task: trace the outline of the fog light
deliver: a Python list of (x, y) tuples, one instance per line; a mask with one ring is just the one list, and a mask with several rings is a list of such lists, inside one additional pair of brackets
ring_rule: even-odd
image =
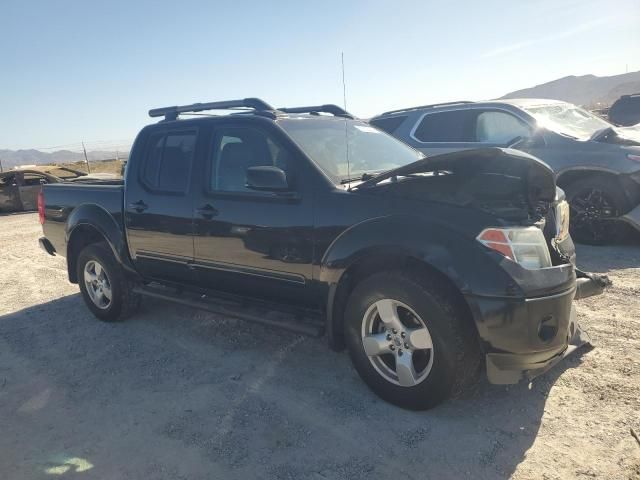
[(558, 331), (557, 324), (553, 315), (548, 315), (541, 320), (539, 325), (538, 332), (538, 337), (544, 342), (548, 342), (552, 340), (556, 335)]

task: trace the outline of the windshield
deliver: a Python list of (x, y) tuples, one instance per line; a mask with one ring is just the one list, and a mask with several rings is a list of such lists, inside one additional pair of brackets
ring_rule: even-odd
[(608, 122), (574, 105), (566, 103), (556, 103), (558, 104), (541, 105), (528, 107), (524, 107), (525, 111), (534, 116), (540, 126), (556, 132), (574, 137), (580, 139), (589, 139), (597, 131), (607, 128), (612, 127)]
[(387, 134), (363, 122), (346, 119), (329, 118), (328, 119), (297, 117), (279, 120), (282, 127), (311, 159), (337, 184), (349, 178), (355, 179), (360, 178), (365, 174), (375, 174), (409, 164), (424, 157), (421, 153)]

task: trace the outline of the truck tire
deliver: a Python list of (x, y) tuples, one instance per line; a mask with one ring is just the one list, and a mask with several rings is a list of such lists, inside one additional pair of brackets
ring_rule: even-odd
[(97, 318), (106, 322), (120, 321), (135, 313), (140, 304), (140, 295), (133, 293), (134, 283), (127, 276), (122, 268), (117, 262), (109, 246), (104, 243), (89, 244), (79, 254), (77, 264), (77, 276), (82, 296), (88, 307)]
[(388, 402), (407, 409), (424, 410), (434, 407), (445, 400), (459, 395), (478, 380), (482, 358), (477, 334), (464, 309), (451, 293), (434, 279), (413, 276), (403, 272), (381, 272), (368, 277), (356, 286), (348, 300), (345, 315), (345, 338), (351, 359), (359, 375), (374, 392)]
[(624, 229), (618, 223), (612, 220), (629, 211), (631, 206), (621, 187), (615, 178), (599, 175), (595, 175), (577, 180), (567, 185), (565, 189), (566, 196), (570, 206), (570, 232), (573, 239), (580, 243), (594, 245), (602, 245), (619, 240)]

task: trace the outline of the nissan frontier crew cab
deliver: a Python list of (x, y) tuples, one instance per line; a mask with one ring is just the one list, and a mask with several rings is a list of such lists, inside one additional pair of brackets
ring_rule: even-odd
[[(427, 409), (463, 391), (485, 370), (491, 383), (509, 384), (540, 374), (587, 340), (576, 321), (574, 299), (602, 292), (603, 281), (575, 270), (574, 247), (568, 232), (568, 207), (548, 165), (525, 153), (499, 148), (468, 150), (429, 158), (334, 105), (275, 109), (258, 98), (152, 109), (149, 115), (163, 119), (142, 129), (132, 147), (123, 182), (108, 180), (83, 185), (45, 184), (39, 196), (39, 213), (44, 233), (39, 243), (48, 253), (66, 256), (69, 280), (78, 284), (88, 308), (102, 321), (118, 321), (133, 313), (145, 295), (267, 325), (327, 337), (331, 349), (347, 349), (359, 376), (383, 399), (406, 408)], [(218, 115), (201, 114), (206, 111), (221, 111)]]

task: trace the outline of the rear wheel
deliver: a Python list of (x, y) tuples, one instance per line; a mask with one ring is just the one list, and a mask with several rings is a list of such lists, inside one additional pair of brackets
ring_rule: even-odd
[(459, 305), (448, 292), (432, 280), (413, 277), (400, 272), (383, 272), (369, 277), (356, 286), (348, 301), (345, 319), (345, 336), (350, 355), (356, 369), (361, 377), (373, 391), (386, 400), (401, 407), (418, 410), (430, 408), (463, 391), (465, 387), (477, 379), (481, 357), (475, 332)]
[(117, 262), (108, 246), (102, 243), (88, 245), (80, 252), (77, 263), (77, 276), (82, 296), (85, 302), (94, 315), (101, 320), (110, 322), (122, 320), (134, 313), (140, 305), (140, 296), (132, 292), (133, 282), (128, 279), (123, 269)]
[(601, 245), (618, 240), (623, 230), (615, 219), (630, 210), (630, 204), (618, 182), (612, 178), (594, 175), (594, 176), (578, 180), (566, 186), (565, 191), (571, 209), (570, 222), (570, 231), (573, 238), (580, 243), (595, 245)]

